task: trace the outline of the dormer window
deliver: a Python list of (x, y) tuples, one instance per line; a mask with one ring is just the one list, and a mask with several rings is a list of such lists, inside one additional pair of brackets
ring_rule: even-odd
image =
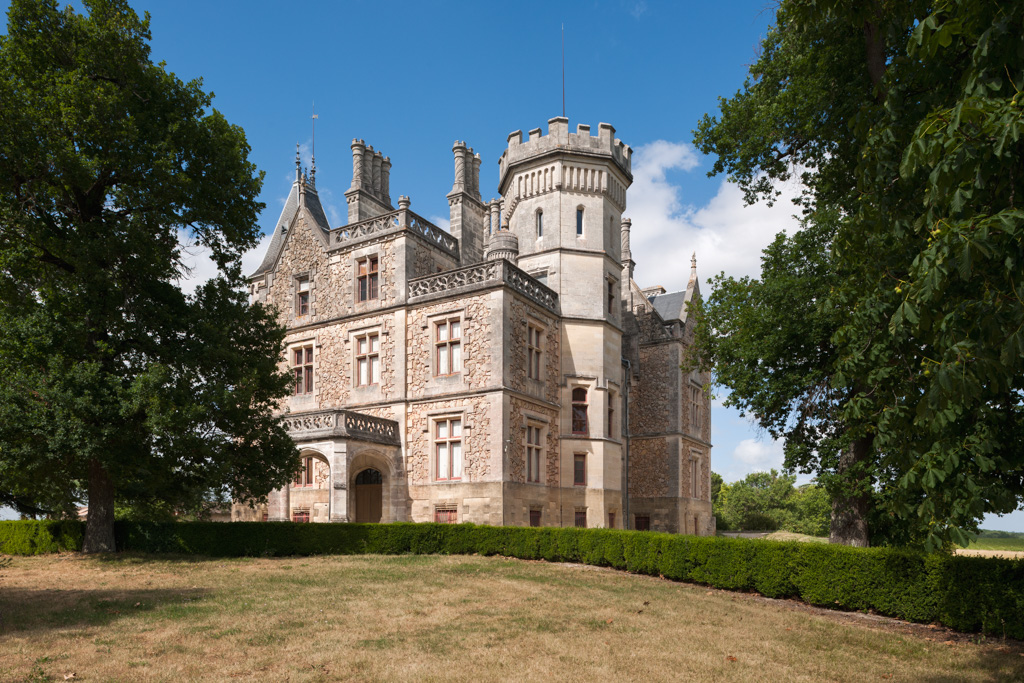
[(307, 316), (309, 313), (309, 306), (310, 284), (308, 276), (298, 277), (296, 281), (295, 315), (299, 317)]

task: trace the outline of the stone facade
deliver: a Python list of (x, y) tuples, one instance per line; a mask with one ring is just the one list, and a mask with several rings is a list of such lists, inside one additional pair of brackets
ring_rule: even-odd
[(636, 283), (629, 243), (631, 222), (623, 217), (631, 174), (631, 150), (603, 123), (595, 136), (582, 124), (571, 134), (567, 118), (551, 118), (547, 132), (513, 133), (499, 163), (498, 198), (484, 202), (479, 187), (480, 157), (462, 141), (453, 145), (454, 183), (448, 196), (452, 232), (445, 232), (411, 211), (409, 197), (400, 196), (396, 210), (390, 200), (390, 159), (361, 140), (352, 141), (353, 182), (346, 194), (349, 224), (329, 227), (313, 179), (299, 169), (264, 261), (250, 279), (250, 298), (274, 306), (288, 331), (282, 367), (295, 376), (294, 394), (280, 408), (305, 464), (293, 484), (271, 494), (265, 510), (235, 505), (232, 519), (335, 521), (461, 521), (487, 524), (643, 528), (686, 533), (714, 533), (710, 499), (710, 405), (705, 388), (709, 378), (679, 370), (692, 335), (686, 320), (686, 303), (699, 294), (694, 265), (687, 291), (642, 290)]

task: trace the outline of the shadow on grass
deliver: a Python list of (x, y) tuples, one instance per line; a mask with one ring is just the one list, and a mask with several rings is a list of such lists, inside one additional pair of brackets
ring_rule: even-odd
[(161, 620), (193, 619), (199, 613), (212, 607), (203, 603), (211, 591), (204, 589), (124, 589), (70, 590), (9, 587), (0, 592), (0, 636), (29, 633), (64, 628), (106, 626), (119, 620), (149, 613), (158, 613)]

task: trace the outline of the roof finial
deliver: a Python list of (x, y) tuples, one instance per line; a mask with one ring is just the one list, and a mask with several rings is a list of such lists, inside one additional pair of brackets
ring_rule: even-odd
[(311, 158), (310, 181), (311, 187), (315, 188), (315, 121), (319, 118), (315, 113), (315, 101), (312, 102), (312, 127), (311, 150)]
[(697, 261), (695, 252), (694, 251), (691, 260), (691, 277), (695, 277), (696, 275)]
[(301, 167), (300, 146), (298, 142), (296, 145), (296, 156), (295, 160), (296, 170), (296, 181), (300, 180), (301, 174)]

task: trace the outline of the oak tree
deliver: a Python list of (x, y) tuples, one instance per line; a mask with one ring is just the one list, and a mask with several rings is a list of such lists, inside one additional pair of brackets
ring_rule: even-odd
[[(298, 466), (295, 447), (273, 413), (289, 381), (278, 369), (284, 334), (270, 310), (247, 304), (240, 257), (257, 243), (261, 175), (247, 159), (249, 149), (242, 129), (225, 121), (198, 80), (185, 83), (150, 58), (149, 16), (140, 19), (124, 0), (83, 0), (84, 14), (50, 0), (14, 0), (9, 9), (7, 35), (0, 37), (0, 381), (0, 496), (24, 510), (69, 515), (80, 502), (89, 504), (84, 550), (112, 551), (114, 504), (188, 506), (213, 489), (240, 498), (259, 498), (288, 479)], [(207, 248), (220, 273), (189, 296), (177, 284), (186, 271), (183, 248), (186, 242)]]

